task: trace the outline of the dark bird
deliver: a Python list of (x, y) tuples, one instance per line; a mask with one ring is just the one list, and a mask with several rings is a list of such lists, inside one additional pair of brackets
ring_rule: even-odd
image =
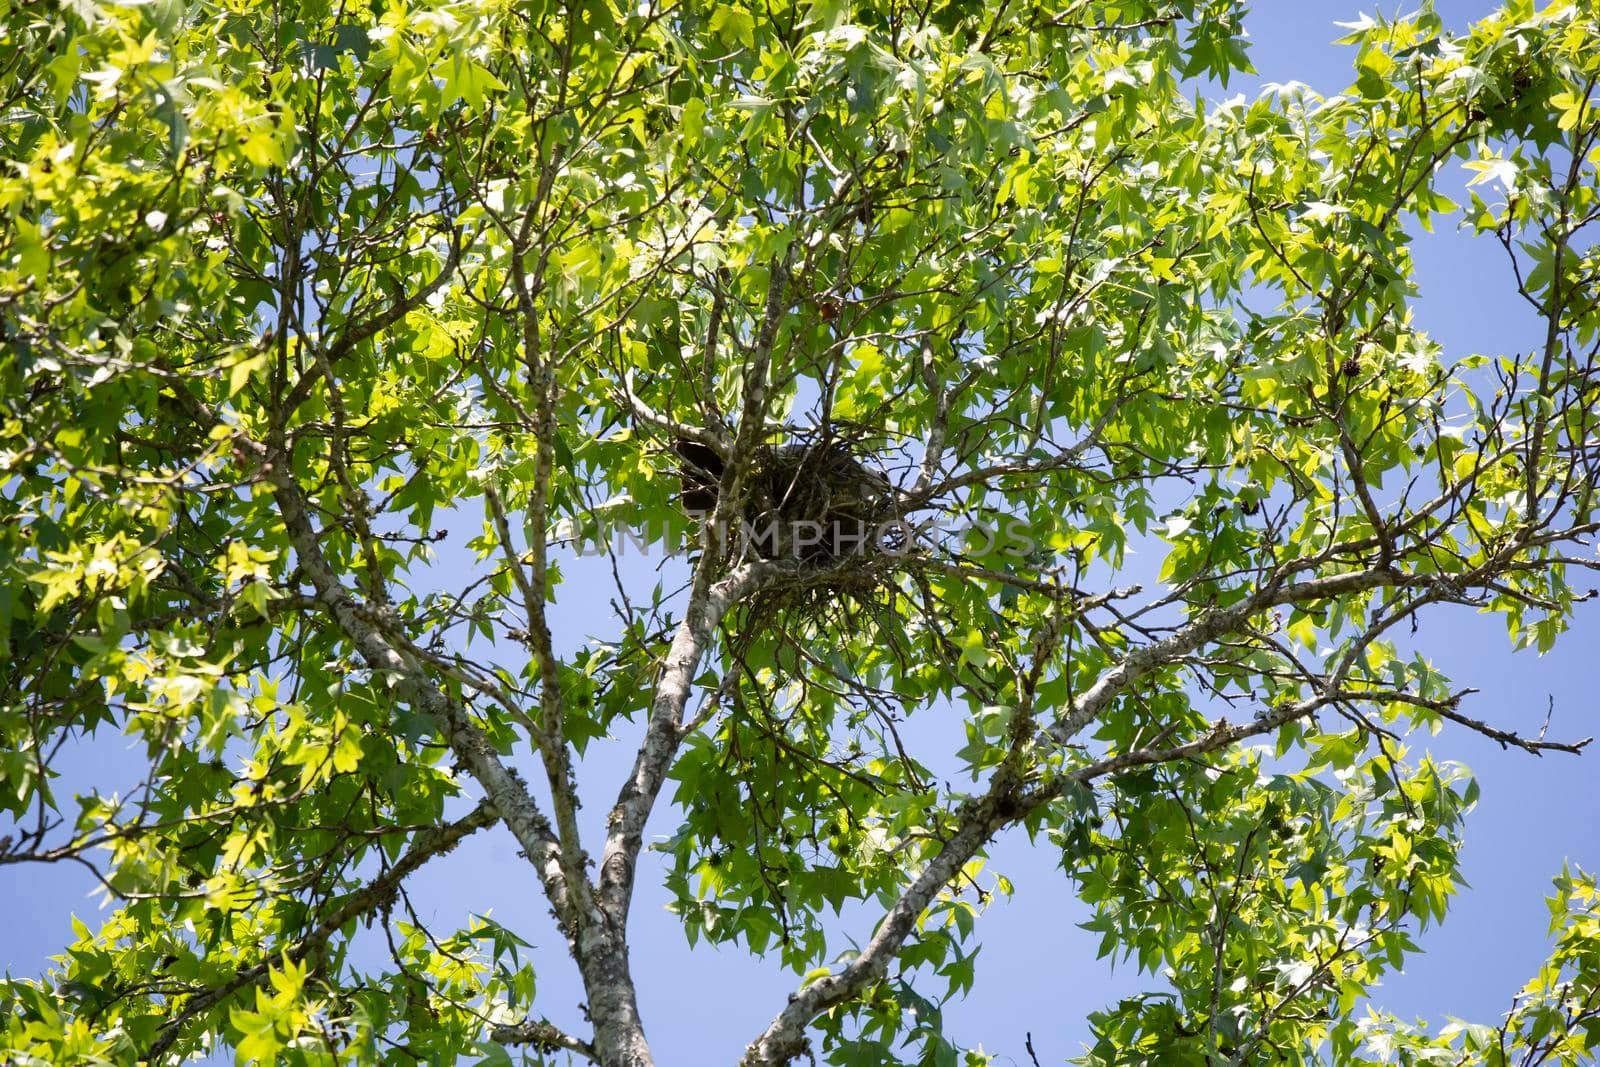
[(677, 438), (673, 447), (680, 460), (679, 473), (681, 488), (679, 499), (684, 510), (693, 513), (710, 513), (715, 507), (724, 466), (723, 459), (715, 450), (704, 444), (684, 438)]

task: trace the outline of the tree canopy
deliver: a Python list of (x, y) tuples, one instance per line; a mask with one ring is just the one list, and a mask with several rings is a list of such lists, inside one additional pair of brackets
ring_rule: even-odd
[[(1548, 650), (1576, 617), (1600, 524), (1599, 16), (1590, 4), (1517, 1), (1461, 34), (1430, 11), (1349, 25), (1354, 84), (1326, 99), (1299, 85), (1218, 101), (1249, 60), (1236, 0), (772, 0), (0, 1), (0, 754), (1, 864), (86, 864), (115, 906), (43, 975), (0, 982), (0, 1048), (7, 1063), (175, 1063), (216, 1050), (282, 1064), (653, 1063), (626, 936), (638, 877), (664, 878), (687, 939), (737, 946), (794, 974), (795, 991), (748, 1040), (742, 1066), (989, 1063), (942, 1032), (940, 1006), (972, 986), (983, 904), (1010, 884), (982, 861), (1004, 832), (1056, 853), (1106, 952), (1149, 972), (1147, 993), (1096, 1010), (1087, 1064), (1588, 1063), (1600, 1038), (1600, 888), (1581, 870), (1561, 871), (1552, 904), (1555, 953), (1502, 1018), (1426, 1031), (1368, 1008), (1368, 996), (1450, 904), (1473, 780), (1444, 754), (1467, 731), (1533, 754), (1582, 748), (1523, 719), (1485, 719), (1412, 641), (1418, 615), (1455, 603), (1498, 617), (1516, 645)], [(1518, 352), (1447, 353), (1414, 324), (1413, 239), (1458, 224), (1505, 248), (1505, 280), (1544, 323)], [(502, 834), (551, 912), (567, 958), (484, 916), (432, 929), (409, 910), (405, 880), (473, 834)], [(61, 775), (64, 752), (124, 734), (138, 741), (144, 776), (132, 790)], [(658, 570), (616, 560), (610, 583), (571, 580), (578, 547), (610, 544), (620, 530), (685, 547)], [(586, 1017), (555, 1015), (535, 994), (536, 972), (580, 975)], [(594, 744), (627, 745), (632, 769), (618, 781), (583, 778), (578, 762)], [(1446, 163), (1475, 170), (1468, 198), (1450, 199)]]

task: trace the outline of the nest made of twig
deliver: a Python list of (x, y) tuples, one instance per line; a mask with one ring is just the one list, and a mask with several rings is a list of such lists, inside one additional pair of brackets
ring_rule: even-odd
[[(749, 620), (757, 629), (774, 628), (793, 631), (825, 619), (855, 618), (859, 623), (881, 610), (895, 580), (896, 558), (908, 549), (911, 539), (899, 511), (894, 484), (868, 453), (838, 435), (819, 433), (807, 439), (757, 447), (744, 482), (741, 507), (726, 531), (732, 556), (792, 562), (784, 574), (767, 584), (748, 606)], [(704, 516), (717, 504), (724, 466), (721, 456), (702, 444), (677, 441), (684, 509)]]
[[(905, 536), (898, 517), (894, 487), (881, 470), (859, 458), (848, 443), (834, 438), (779, 445), (761, 445), (753, 456), (737, 518), (739, 529), (729, 531), (741, 553), (771, 560), (794, 560), (806, 571), (857, 558), (865, 559), (902, 548)], [(677, 444), (684, 508), (695, 513), (709, 513), (716, 505), (723, 472), (722, 458), (705, 445), (680, 440)]]

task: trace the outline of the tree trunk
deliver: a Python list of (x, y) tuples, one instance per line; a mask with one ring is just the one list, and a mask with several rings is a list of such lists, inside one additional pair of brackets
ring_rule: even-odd
[(635, 986), (630, 972), (626, 942), (622, 931), (608, 929), (599, 937), (595, 938), (584, 954), (583, 976), (594, 1033), (594, 1045), (602, 1067), (654, 1067), (654, 1060), (644, 1033), (638, 1010)]

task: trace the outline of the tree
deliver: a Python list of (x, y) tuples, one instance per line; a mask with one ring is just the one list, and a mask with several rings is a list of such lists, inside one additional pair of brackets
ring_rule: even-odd
[[(5, 3), (0, 193), (0, 642), (4, 861), (87, 864), (118, 906), (45, 976), (0, 985), (0, 1026), (11, 1063), (172, 1063), (222, 1043), (253, 1063), (653, 1062), (629, 965), (628, 919), (649, 824), (688, 938), (739, 945), (798, 976), (741, 1063), (982, 1063), (940, 1034), (938, 1005), (972, 983), (975, 916), (1006, 881), (981, 869), (986, 846), (1010, 831), (1055, 851), (1111, 952), (1154, 972), (1149, 993), (1098, 1012), (1088, 1063), (1585, 1062), (1600, 1038), (1600, 890), (1589, 874), (1563, 872), (1554, 901), (1556, 953), (1500, 1026), (1418, 1031), (1360, 1007), (1453, 895), (1470, 778), (1407, 742), (1412, 731), (1477, 732), (1533, 754), (1583, 747), (1475, 716), (1407, 634), (1433, 605), (1474, 604), (1542, 651), (1565, 631), (1594, 569), (1600, 441), (1598, 17), (1589, 5), (1520, 1), (1459, 36), (1431, 13), (1354, 25), (1355, 85), (1329, 100), (1298, 87), (1214, 105), (1195, 87), (1249, 68), (1233, 0), (1082, 0), (1046, 4), (458, 2)], [(1506, 248), (1509, 281), (1546, 323), (1522, 353), (1445, 353), (1412, 323), (1412, 233), (1450, 216)], [(407, 916), (406, 878), (479, 832), (514, 839), (572, 957), (528, 959), (517, 932), (480, 917), (449, 933)], [(575, 552), (627, 530), (686, 545), (682, 588), (623, 562), (609, 591), (563, 580)], [(83, 739), (120, 732), (142, 740), (148, 775), (131, 794), (56, 779), (53, 762)], [(534, 999), (534, 967), (576, 966), (586, 992), (587, 1028), (557, 1027)], [(603, 736), (637, 751), (625, 780), (580, 783), (576, 761)], [(609, 632), (570, 633), (572, 606), (613, 597)], [(922, 722), (961, 710), (967, 744), (951, 753)], [(882, 912), (870, 930), (841, 931), (828, 912), (850, 902)], [(1441, 190), (1451, 160), (1478, 171), (1465, 205)], [(601, 836), (581, 834), (580, 795), (606, 812)], [(1129, 546), (1159, 549), (1159, 574), (1138, 574)]]

